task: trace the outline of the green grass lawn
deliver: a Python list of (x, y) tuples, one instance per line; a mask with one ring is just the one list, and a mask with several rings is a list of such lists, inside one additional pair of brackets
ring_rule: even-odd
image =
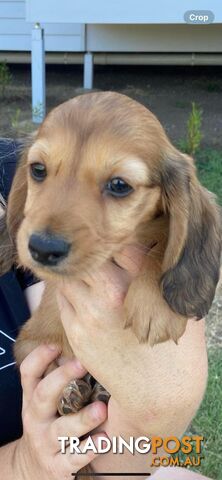
[(200, 435), (204, 436), (204, 447), (202, 452), (204, 458), (202, 461), (201, 466), (196, 468), (196, 472), (201, 473), (216, 480), (222, 480), (222, 349), (210, 349), (208, 353), (209, 365), (209, 371), (208, 384), (205, 396), (201, 406), (195, 418), (192, 423), (191, 430), (191, 434)]
[(222, 151), (218, 151), (209, 149), (207, 150), (203, 150), (199, 152), (196, 156), (196, 163), (198, 170), (198, 175), (201, 182), (204, 186), (217, 195), (218, 201), (222, 206)]
[[(209, 366), (209, 373), (207, 390), (202, 404), (191, 426), (191, 431), (188, 433), (205, 436), (203, 454), (204, 458), (200, 467), (197, 467), (195, 471), (216, 480), (222, 480), (222, 344), (221, 348), (217, 347), (208, 350)], [(218, 199), (218, 203), (222, 204), (222, 152), (213, 150), (202, 150), (196, 156), (196, 163), (198, 170), (198, 175), (201, 182), (205, 187), (215, 193)]]

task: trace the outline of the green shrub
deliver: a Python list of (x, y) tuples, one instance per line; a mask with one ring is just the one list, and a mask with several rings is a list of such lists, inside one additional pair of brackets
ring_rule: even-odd
[(181, 139), (178, 143), (179, 148), (186, 153), (193, 155), (199, 150), (201, 141), (203, 136), (202, 131), (201, 133), (202, 119), (202, 110), (194, 103), (196, 102), (192, 102), (192, 108), (187, 124), (187, 134), (185, 139)]

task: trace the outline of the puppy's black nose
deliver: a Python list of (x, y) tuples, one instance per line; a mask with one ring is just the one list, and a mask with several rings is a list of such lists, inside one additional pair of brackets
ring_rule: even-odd
[(38, 262), (44, 265), (51, 266), (56, 266), (60, 262), (67, 256), (70, 249), (70, 244), (62, 238), (49, 233), (43, 232), (35, 233), (31, 235), (28, 246), (33, 259)]

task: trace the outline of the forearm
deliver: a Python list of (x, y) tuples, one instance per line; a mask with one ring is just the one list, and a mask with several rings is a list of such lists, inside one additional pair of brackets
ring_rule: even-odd
[[(198, 409), (205, 391), (207, 376), (207, 360), (205, 338), (205, 326), (203, 320), (197, 322), (189, 320), (184, 334), (179, 341), (177, 346), (172, 340), (151, 347), (147, 344), (140, 344), (131, 329), (123, 329), (122, 312), (118, 302), (110, 305), (101, 299), (102, 283), (99, 290), (91, 290), (82, 283), (74, 285), (67, 285), (65, 290), (68, 298), (59, 298), (59, 303), (62, 321), (71, 345), (76, 355), (91, 374), (110, 392), (111, 396), (108, 412), (108, 420), (103, 427), (112, 441), (113, 436), (133, 437), (145, 436), (149, 438), (156, 436), (164, 437), (173, 436), (180, 437), (184, 432)], [(148, 455), (114, 454), (110, 452), (100, 456), (92, 463), (97, 472), (129, 472), (149, 472)]]
[[(1, 478), (4, 478), (4, 480), (24, 480), (24, 476), (18, 463), (18, 454), (17, 456), (18, 449), (21, 450), (19, 447), (21, 440), (17, 440), (8, 444), (0, 448), (0, 464)], [(25, 294), (30, 310), (33, 311), (38, 305), (40, 301), (42, 292), (44, 287), (42, 281), (40, 283), (27, 288)]]
[(0, 461), (1, 477), (5, 480), (17, 480), (22, 480), (22, 478), (19, 478), (16, 467), (15, 462), (15, 457), (17, 445), (18, 441), (16, 441), (8, 444), (0, 448)]
[[(122, 400), (129, 392), (127, 388), (128, 380), (122, 385), (122, 393), (119, 401), (110, 400), (107, 422), (102, 426), (111, 440), (115, 436), (122, 436), (127, 440), (131, 436), (135, 437), (144, 436), (151, 438), (155, 436), (165, 437), (170, 436), (180, 437), (184, 432), (191, 421), (197, 410), (204, 394), (207, 377), (207, 365), (206, 350), (204, 338), (204, 322), (197, 324), (191, 321), (188, 325), (188, 329), (179, 346), (174, 357), (170, 356), (168, 360), (163, 356), (164, 348), (170, 355), (171, 347), (162, 345), (161, 351), (162, 371), (158, 363), (158, 350), (154, 355), (156, 362), (150, 360), (148, 373), (144, 371), (144, 379), (141, 389), (138, 393), (136, 404), (131, 404), (122, 410), (121, 405)], [(98, 457), (93, 463), (93, 467), (96, 472), (155, 472), (150, 467), (152, 462), (151, 455), (137, 454), (133, 456), (127, 452), (123, 455), (110, 452)]]
[[(93, 336), (93, 351), (90, 347), (91, 336), (89, 334), (89, 340), (82, 336), (83, 341), (89, 341), (87, 345), (81, 344), (81, 349), (76, 352), (83, 364), (111, 394), (121, 410), (126, 412), (130, 420), (136, 418), (137, 425), (143, 427), (145, 418), (150, 422), (153, 417), (154, 420), (161, 415), (163, 408), (169, 413), (175, 405), (175, 417), (178, 431), (183, 432), (189, 422), (194, 415), (202, 399), (205, 389), (207, 377), (207, 360), (203, 320), (198, 323), (190, 320), (185, 333), (176, 346), (172, 341), (150, 347), (146, 344), (140, 345), (133, 337), (133, 333), (129, 330), (114, 329), (107, 337), (103, 334), (103, 342), (100, 341), (101, 335)], [(172, 417), (167, 424), (167, 417), (164, 421), (166, 433), (171, 427)], [(128, 345), (125, 352), (122, 345)], [(98, 352), (95, 356), (92, 351)]]
[[(130, 453), (126, 448), (123, 454), (119, 453), (115, 453), (111, 450), (108, 452), (97, 456), (97, 458), (92, 462), (91, 467), (95, 473), (107, 472), (112, 473), (147, 473), (151, 472), (150, 463), (151, 465), (151, 459), (149, 454), (140, 454), (135, 451), (134, 454)], [(118, 442), (121, 438), (130, 443), (130, 438), (134, 437), (134, 440), (140, 436), (144, 436), (149, 437), (149, 433), (148, 428), (145, 432), (145, 428), (140, 430), (134, 420), (134, 425), (131, 425), (124, 412), (121, 411), (116, 403), (111, 399), (109, 403), (108, 419), (102, 426), (102, 428), (107, 434), (112, 443), (114, 438), (116, 438)], [(132, 477), (136, 480), (140, 480), (142, 476), (135, 476)], [(118, 480), (125, 480), (126, 477), (118, 476)], [(101, 480), (109, 480), (109, 478), (104, 475)]]

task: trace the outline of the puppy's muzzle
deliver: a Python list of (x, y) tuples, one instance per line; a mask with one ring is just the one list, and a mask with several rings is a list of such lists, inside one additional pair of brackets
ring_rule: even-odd
[(32, 257), (35, 261), (40, 263), (45, 266), (55, 266), (59, 264), (63, 260), (66, 258), (69, 252), (71, 244), (69, 243), (61, 237), (45, 232), (39, 232), (31, 235), (29, 241), (28, 247)]

